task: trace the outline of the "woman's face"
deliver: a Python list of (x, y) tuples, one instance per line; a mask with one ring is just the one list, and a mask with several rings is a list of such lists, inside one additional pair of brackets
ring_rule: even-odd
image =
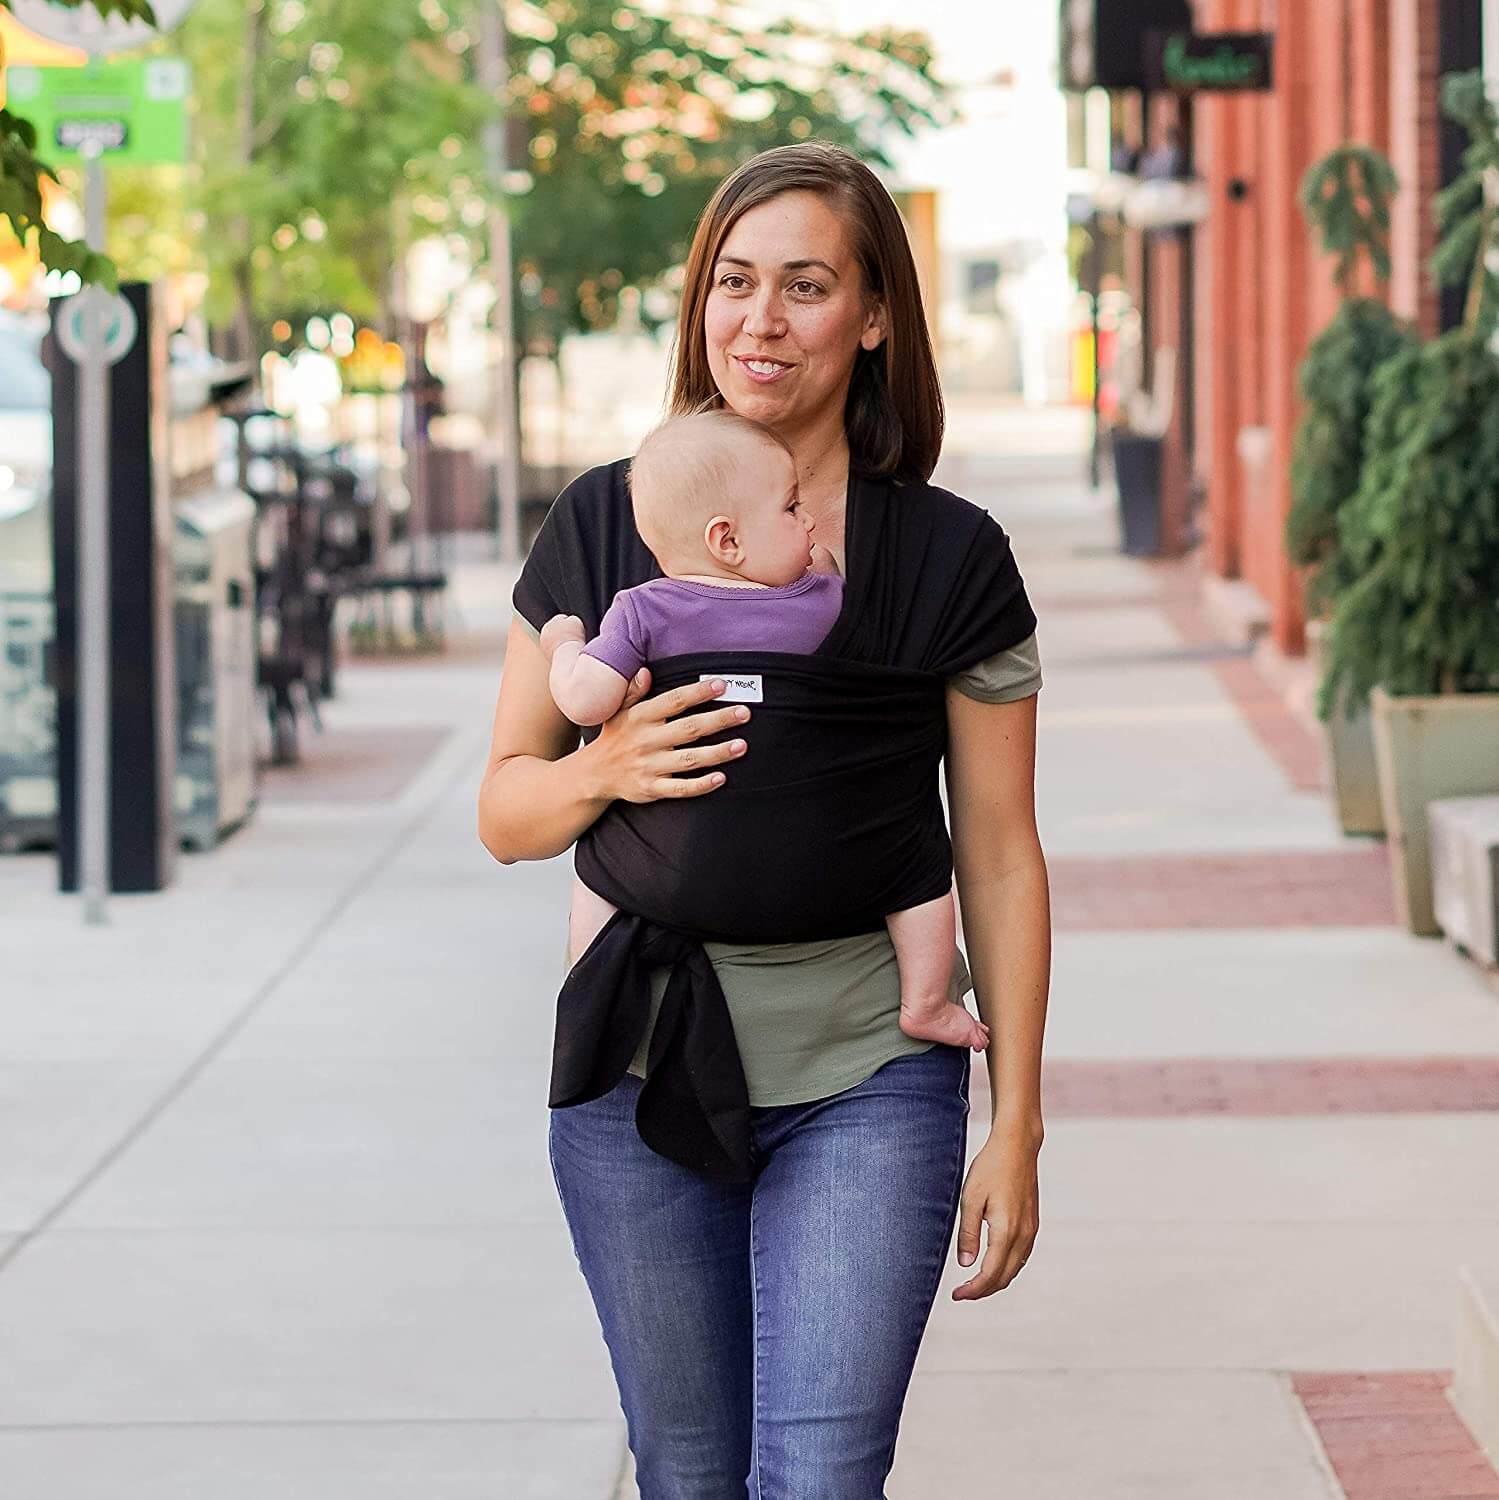
[(831, 411), (840, 423), (857, 350), (876, 348), (885, 336), (883, 308), (866, 302), (861, 271), (847, 244), (843, 226), (829, 202), (817, 193), (788, 191), (750, 210), (737, 220), (720, 249), (705, 309), (706, 350), (711, 373), (727, 405), (741, 415), (780, 431), (804, 428)]

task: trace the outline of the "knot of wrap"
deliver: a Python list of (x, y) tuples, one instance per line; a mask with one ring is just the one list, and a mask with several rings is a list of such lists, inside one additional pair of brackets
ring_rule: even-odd
[(637, 1102), (636, 1126), (642, 1140), (653, 1150), (712, 1180), (743, 1183), (753, 1177), (747, 1088), (726, 999), (700, 940), (638, 915), (619, 910), (607, 923), (569, 974), (560, 992), (549, 1105), (554, 1108), (587, 1102), (608, 1092), (625, 1073), (650, 1020), (650, 970), (664, 967), (670, 971), (652, 1035), (645, 1079)]

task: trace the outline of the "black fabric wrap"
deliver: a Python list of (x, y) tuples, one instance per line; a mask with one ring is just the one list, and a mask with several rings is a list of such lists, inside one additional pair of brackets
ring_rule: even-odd
[[(747, 1091), (727, 1005), (701, 942), (796, 942), (878, 931), (886, 915), (944, 895), (952, 882), (952, 851), (940, 800), (938, 770), (946, 745), (945, 678), (1029, 637), (1036, 623), (1004, 531), (986, 511), (942, 489), (852, 478), (845, 527), (845, 589), (842, 615), (812, 654), (742, 651), (682, 654), (650, 663), (652, 696), (712, 673), (759, 674), (764, 692), (747, 726), (700, 741), (713, 744), (741, 732), (750, 750), (725, 768), (726, 784), (703, 797), (614, 803), (577, 841), (574, 866), (583, 882), (620, 909), (570, 970), (559, 996), (549, 1104), (561, 1108), (601, 1096), (625, 1073), (649, 1021), (649, 978), (653, 968), (671, 969), (651, 1043), (635, 1122), (647, 1146), (710, 1178), (743, 1182), (753, 1175)], [(537, 629), (557, 613), (577, 614), (591, 637), (617, 591), (662, 575), (635, 531), (622, 460), (590, 471), (569, 485), (552, 507), (513, 592), (514, 607)]]

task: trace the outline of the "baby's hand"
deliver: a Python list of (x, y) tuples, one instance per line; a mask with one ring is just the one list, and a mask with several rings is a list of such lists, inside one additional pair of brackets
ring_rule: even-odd
[(567, 641), (574, 641), (581, 645), (586, 642), (586, 634), (582, 619), (576, 616), (559, 614), (547, 620), (540, 633), (540, 646), (548, 662), (552, 659), (559, 645)]

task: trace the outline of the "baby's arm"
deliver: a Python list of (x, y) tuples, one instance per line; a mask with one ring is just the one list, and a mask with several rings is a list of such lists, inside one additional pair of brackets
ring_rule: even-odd
[(554, 700), (569, 720), (580, 726), (601, 725), (620, 708), (629, 685), (626, 678), (597, 658), (584, 654), (585, 634), (582, 621), (576, 616), (557, 615), (547, 622), (541, 631), (540, 644), (550, 662), (549, 683)]

